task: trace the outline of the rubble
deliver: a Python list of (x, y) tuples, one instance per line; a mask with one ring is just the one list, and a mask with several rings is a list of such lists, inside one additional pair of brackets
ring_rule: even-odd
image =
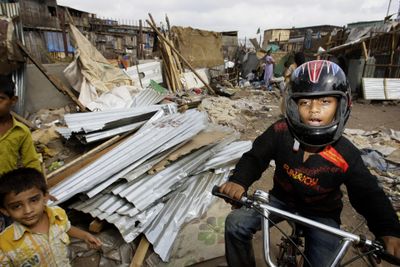
[(362, 158), (367, 167), (377, 176), (380, 183), (385, 192), (389, 197), (395, 209), (398, 213), (400, 215), (400, 168), (400, 144), (398, 139), (400, 132), (392, 129), (380, 129), (372, 131), (365, 131), (357, 129), (346, 129), (344, 133), (346, 137), (350, 139), (362, 152)]
[[(68, 96), (72, 103), (62, 108), (38, 110), (25, 121), (34, 131), (32, 136), (43, 159), (51, 195), (57, 199), (52, 205), (63, 205), (70, 213), (87, 214), (96, 221), (114, 226), (112, 231), (106, 230), (100, 233), (105, 244), (102, 252), (87, 251), (77, 241), (72, 244), (72, 259), (77, 260), (83, 255), (103, 266), (128, 265), (136, 248), (134, 243), (141, 237), (151, 243), (154, 253), (150, 260), (159, 260), (160, 266), (171, 259), (175, 241), (184, 225), (205, 214), (213, 203), (210, 188), (225, 181), (241, 155), (251, 148), (251, 141), (282, 115), (278, 103), (283, 87), (266, 92), (262, 80), (251, 82), (244, 79), (246, 75), (259, 67), (260, 53), (263, 48), (257, 43), (257, 52), (249, 51), (242, 47), (235, 59), (225, 59), (222, 50), (222, 36), (218, 33), (190, 28), (170, 27), (167, 17), (167, 29), (157, 26), (150, 14), (148, 23), (155, 33), (159, 46), (158, 56), (150, 60), (136, 61), (134, 66), (120, 68), (104, 57), (72, 23), (69, 32), (76, 48), (74, 59), (64, 71), (65, 76), (74, 90), (48, 73), (46, 69), (21, 42), (12, 43), (36, 65), (54, 87)], [(396, 211), (400, 212), (400, 132), (390, 129), (379, 129), (372, 131), (346, 129), (345, 134), (363, 153), (362, 157), (365, 163), (378, 178), (381, 186), (390, 197)], [(388, 83), (388, 92), (381, 92), (380, 99), (398, 98), (398, 79), (377, 80), (373, 78), (372, 85)], [(353, 31), (348, 38), (349, 42), (318, 53), (335, 52), (367, 40), (367, 36), (357, 39), (357, 31)], [(285, 51), (280, 51), (279, 43), (267, 45), (275, 48), (275, 58), (280, 63), (275, 73), (281, 72), (290, 55)], [(24, 95), (24, 73), (18, 71), (15, 75), (18, 86), (18, 95)], [(282, 84), (283, 77), (274, 77), (275, 86)], [(218, 229), (212, 234), (219, 235)], [(18, 58), (15, 63), (22, 64)]]

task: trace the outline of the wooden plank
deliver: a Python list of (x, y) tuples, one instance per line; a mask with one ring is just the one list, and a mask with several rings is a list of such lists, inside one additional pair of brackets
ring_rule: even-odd
[(73, 93), (67, 86), (63, 84), (63, 82), (56, 77), (48, 73), (45, 67), (35, 58), (32, 55), (20, 41), (16, 41), (18, 45), (22, 51), (35, 65), (56, 88), (57, 89), (62, 93), (70, 97), (74, 103), (78, 106), (81, 111), (85, 111), (86, 109), (83, 105)]
[(88, 165), (121, 143), (124, 139), (123, 138), (127, 135), (123, 135), (116, 139), (113, 144), (110, 144), (106, 147), (102, 146), (102, 150), (99, 150), (99, 147), (95, 148), (84, 155), (76, 159), (73, 164), (72, 164), (55, 174), (51, 173), (47, 176), (47, 181), (50, 188), (56, 185), (60, 182), (78, 171), (82, 168)]
[(103, 229), (106, 224), (106, 222), (102, 220), (100, 220), (96, 218), (96, 219), (93, 220), (89, 225), (89, 231), (95, 233), (100, 233), (102, 229)]
[(117, 135), (96, 147), (92, 149), (83, 155), (77, 158), (52, 172), (48, 175), (48, 178), (52, 178), (53, 177), (59, 173), (72, 166), (76, 163), (83, 160), (88, 157), (92, 156), (92, 155), (97, 153), (102, 150), (116, 142), (121, 138), (119, 137), (121, 136)]
[(143, 266), (143, 263), (147, 252), (150, 244), (144, 235), (141, 239), (141, 240), (133, 258), (130, 264), (130, 267), (139, 267)]

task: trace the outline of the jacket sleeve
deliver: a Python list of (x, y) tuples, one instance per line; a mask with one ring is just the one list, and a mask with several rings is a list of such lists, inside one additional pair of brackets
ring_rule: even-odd
[(364, 216), (371, 232), (374, 233), (375, 237), (386, 236), (393, 236), (400, 237), (400, 225), (399, 220), (389, 199), (379, 185), (375, 176), (371, 174), (363, 162), (359, 152), (350, 166), (351, 168), (347, 181), (345, 182), (351, 204), (355, 208), (357, 212)]
[(243, 154), (243, 155), (237, 164), (234, 170), (232, 175), (229, 180), (244, 186), (246, 191), (250, 185), (261, 177), (262, 173), (266, 170), (269, 165), (270, 161), (274, 158), (276, 147), (275, 147), (277, 135), (274, 130), (273, 124), (262, 134), (254, 140), (251, 150)]

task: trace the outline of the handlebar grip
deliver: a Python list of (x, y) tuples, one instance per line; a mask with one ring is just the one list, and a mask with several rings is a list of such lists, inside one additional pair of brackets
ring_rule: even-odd
[(243, 206), (245, 204), (242, 201), (231, 198), (230, 196), (219, 192), (220, 188), (219, 186), (215, 185), (212, 189), (211, 194), (212, 192), (212, 195), (219, 197), (223, 199), (229, 203), (234, 206), (239, 207)]
[(388, 253), (388, 252), (384, 250), (385, 251), (381, 251), (378, 256), (383, 260), (391, 264), (393, 264), (397, 266), (400, 266), (400, 258), (397, 257), (393, 255)]

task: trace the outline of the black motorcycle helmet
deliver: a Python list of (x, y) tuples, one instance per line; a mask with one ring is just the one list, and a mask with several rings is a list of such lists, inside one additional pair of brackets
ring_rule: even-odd
[[(349, 84), (343, 71), (338, 65), (332, 62), (324, 60), (314, 60), (301, 65), (293, 72), (286, 96), (286, 119), (291, 132), (300, 143), (309, 146), (318, 147), (330, 144), (338, 140), (342, 134), (345, 125), (350, 115), (351, 103), (351, 92)], [(304, 124), (301, 120), (298, 110), (297, 99), (304, 98), (322, 97), (324, 96), (334, 96), (338, 98), (338, 105), (334, 120), (329, 125), (321, 126), (312, 126)]]

